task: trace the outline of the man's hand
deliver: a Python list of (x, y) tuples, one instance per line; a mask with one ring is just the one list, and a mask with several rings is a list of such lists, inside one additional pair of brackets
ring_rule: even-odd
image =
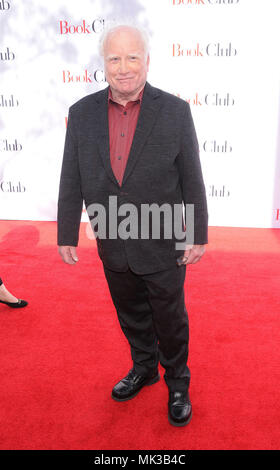
[(196, 263), (200, 260), (203, 255), (205, 251), (205, 245), (190, 245), (192, 246), (187, 246), (187, 247), (184, 253), (183, 257), (180, 258), (179, 265), (195, 264)]
[(72, 246), (59, 246), (58, 250), (60, 255), (65, 263), (73, 265), (74, 263), (75, 265), (78, 260), (78, 259), (76, 251), (76, 247)]

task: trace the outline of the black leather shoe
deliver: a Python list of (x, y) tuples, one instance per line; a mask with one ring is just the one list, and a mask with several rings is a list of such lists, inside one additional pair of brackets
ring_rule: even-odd
[(0, 299), (0, 303), (2, 303), (12, 308), (22, 308), (28, 305), (28, 302), (24, 300), (20, 299), (19, 298), (17, 302), (9, 302), (1, 301)]
[(173, 425), (178, 427), (187, 425), (190, 421), (192, 416), (192, 408), (188, 393), (184, 392), (177, 391), (173, 392), (169, 391), (168, 415), (169, 422)]
[(150, 377), (145, 377), (138, 375), (133, 369), (129, 371), (128, 375), (115, 385), (112, 391), (112, 398), (117, 401), (125, 401), (134, 398), (140, 391), (144, 386), (154, 384), (160, 380), (160, 376), (158, 372), (154, 376)]

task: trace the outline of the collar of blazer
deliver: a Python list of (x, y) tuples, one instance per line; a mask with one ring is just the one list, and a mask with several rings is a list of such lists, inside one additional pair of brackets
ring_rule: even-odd
[[(161, 98), (162, 94), (161, 90), (153, 87), (146, 81), (138, 120), (126, 167), (122, 185), (124, 185), (126, 180), (132, 172), (143, 147), (153, 127), (158, 115), (162, 102)], [(95, 94), (95, 99), (99, 107), (99, 113), (98, 111), (99, 120), (98, 145), (103, 164), (109, 178), (116, 184), (118, 184), (111, 167), (110, 157), (109, 140), (108, 111), (108, 96), (109, 86), (107, 88)]]

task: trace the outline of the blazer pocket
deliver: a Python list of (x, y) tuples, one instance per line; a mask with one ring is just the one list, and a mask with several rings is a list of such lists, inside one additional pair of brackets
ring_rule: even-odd
[(171, 136), (161, 135), (153, 135), (149, 136), (145, 144), (146, 146), (153, 147), (151, 146), (159, 147), (163, 147), (174, 146), (175, 142), (176, 144), (176, 140), (175, 136), (173, 139)]

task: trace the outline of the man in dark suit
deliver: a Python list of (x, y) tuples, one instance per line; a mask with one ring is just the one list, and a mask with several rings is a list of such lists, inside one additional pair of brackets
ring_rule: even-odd
[[(190, 371), (187, 365), (189, 332), (187, 312), (184, 301), (184, 285), (186, 265), (198, 262), (205, 250), (204, 246), (207, 242), (207, 206), (199, 156), (198, 144), (189, 105), (175, 96), (153, 87), (146, 81), (149, 64), (148, 43), (144, 32), (132, 26), (119, 25), (105, 32), (101, 45), (108, 85), (106, 89), (85, 97), (70, 107), (60, 185), (58, 209), (58, 242), (60, 255), (66, 263), (75, 264), (78, 260), (76, 252), (83, 200), (84, 201), (96, 235), (98, 252), (103, 264), (105, 274), (121, 327), (130, 344), (133, 366), (128, 375), (115, 385), (112, 392), (112, 398), (118, 401), (128, 400), (136, 396), (144, 386), (156, 383), (159, 379), (158, 362), (166, 369), (164, 377), (169, 390), (168, 415), (170, 423), (176, 426), (184, 426), (191, 420), (192, 408), (189, 396)], [(113, 197), (114, 213), (123, 216), (132, 205), (139, 216), (144, 206), (170, 209), (167, 219), (162, 220), (163, 212), (157, 214), (156, 224), (159, 231), (155, 236), (150, 226), (146, 232), (147, 221), (130, 218), (130, 230), (120, 230), (112, 225)], [(171, 231), (163, 233), (179, 215), (174, 206), (191, 205), (194, 211), (193, 220), (183, 219), (181, 210), (179, 224), (193, 227), (193, 238), (190, 246), (177, 245), (179, 239), (173, 226)], [(95, 217), (99, 207), (104, 208), (103, 219)]]

